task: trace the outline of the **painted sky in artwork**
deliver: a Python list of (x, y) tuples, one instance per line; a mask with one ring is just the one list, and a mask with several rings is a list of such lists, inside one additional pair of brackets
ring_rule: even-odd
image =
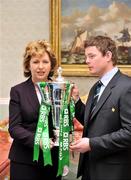
[(117, 39), (121, 37), (122, 34), (119, 32), (124, 28), (128, 28), (130, 35), (131, 33), (131, 0), (80, 0), (62, 0), (62, 20), (61, 24), (62, 30), (62, 45), (63, 47), (68, 46), (76, 35), (76, 31), (79, 30), (87, 30), (89, 36), (92, 35), (105, 35), (109, 36), (115, 40), (117, 41)]

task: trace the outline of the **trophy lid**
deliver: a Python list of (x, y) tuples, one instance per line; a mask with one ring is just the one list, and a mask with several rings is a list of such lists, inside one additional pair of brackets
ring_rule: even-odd
[(63, 76), (62, 75), (62, 70), (63, 72), (62, 67), (58, 67), (57, 71), (58, 77), (57, 76), (56, 80), (59, 84), (60, 81), (60, 83), (64, 83), (65, 81)]

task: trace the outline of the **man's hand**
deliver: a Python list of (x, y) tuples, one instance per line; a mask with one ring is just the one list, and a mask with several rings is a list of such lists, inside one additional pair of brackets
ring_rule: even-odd
[(89, 138), (81, 138), (81, 139), (74, 142), (70, 144), (70, 149), (71, 151), (75, 151), (79, 152), (84, 153), (88, 151), (92, 151), (91, 150), (89, 142)]
[(79, 99), (79, 92), (78, 87), (74, 84), (73, 88), (72, 89), (71, 95), (73, 98), (76, 103)]

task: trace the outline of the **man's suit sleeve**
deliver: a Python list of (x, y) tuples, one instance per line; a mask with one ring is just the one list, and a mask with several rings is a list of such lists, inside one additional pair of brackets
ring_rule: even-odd
[(77, 103), (75, 105), (75, 116), (82, 125), (84, 125), (84, 117), (85, 109), (85, 105), (81, 100), (80, 98)]

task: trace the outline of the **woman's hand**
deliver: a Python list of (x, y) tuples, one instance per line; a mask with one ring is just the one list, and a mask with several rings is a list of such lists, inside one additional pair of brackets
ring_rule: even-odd
[[(55, 143), (54, 143), (52, 138), (50, 138), (50, 149), (52, 149), (53, 148)], [(40, 141), (40, 147), (42, 150), (42, 138)]]
[(52, 149), (53, 148), (55, 144), (52, 138), (50, 138), (50, 149)]

